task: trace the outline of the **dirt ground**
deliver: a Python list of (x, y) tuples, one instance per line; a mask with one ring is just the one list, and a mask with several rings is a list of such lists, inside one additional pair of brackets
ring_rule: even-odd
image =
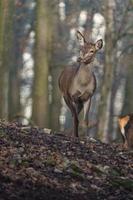
[(0, 124), (0, 200), (94, 200), (133, 200), (133, 151), (126, 150), (122, 150), (119, 144), (110, 145), (102, 143), (93, 139), (86, 138), (86, 139), (75, 140), (72, 138), (59, 134), (46, 134), (43, 129), (32, 127), (26, 127), (12, 123), (1, 121)]

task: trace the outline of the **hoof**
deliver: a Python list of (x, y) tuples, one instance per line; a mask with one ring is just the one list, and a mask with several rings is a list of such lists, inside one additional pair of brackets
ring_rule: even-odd
[(123, 149), (127, 150), (128, 148), (128, 144), (126, 143), (123, 144)]

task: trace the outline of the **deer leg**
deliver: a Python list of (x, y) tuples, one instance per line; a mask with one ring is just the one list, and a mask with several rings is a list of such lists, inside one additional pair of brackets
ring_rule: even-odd
[(121, 134), (122, 132), (121, 136), (122, 135), (123, 144), (123, 148), (126, 149), (128, 148), (128, 144), (127, 140), (128, 142), (125, 132), (125, 128), (121, 128)]
[(88, 115), (91, 103), (91, 98), (89, 98), (88, 101), (84, 102), (83, 107), (84, 111), (84, 115), (83, 122), (86, 127), (88, 127)]
[(64, 98), (64, 99), (72, 114), (73, 120), (74, 134), (75, 137), (78, 137), (78, 124), (79, 126), (78, 116), (76, 108), (76, 104), (73, 104), (69, 98), (65, 97)]
[(78, 137), (78, 128), (79, 124), (78, 115), (82, 109), (83, 107), (83, 106), (82, 102), (78, 101), (74, 103), (73, 106), (73, 112), (72, 110), (73, 115), (73, 119), (74, 125), (73, 123), (74, 129), (74, 136), (77, 137)]
[[(78, 130), (79, 122), (77, 113), (75, 112), (73, 116), (74, 120), (74, 136), (77, 137), (78, 137)], [(76, 110), (75, 109), (75, 111), (76, 111)]]
[(79, 99), (76, 103), (76, 108), (78, 115), (80, 113), (83, 107), (83, 102), (80, 100)]
[(64, 95), (64, 99), (66, 104), (70, 110), (72, 114), (73, 117), (73, 107), (74, 107), (72, 102), (66, 97)]
[(124, 149), (128, 149), (128, 144), (127, 140), (125, 140), (123, 146)]

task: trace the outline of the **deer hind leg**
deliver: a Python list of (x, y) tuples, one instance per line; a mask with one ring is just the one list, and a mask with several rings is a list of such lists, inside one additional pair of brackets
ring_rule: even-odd
[(123, 144), (123, 148), (126, 149), (128, 148), (128, 144), (127, 139), (125, 132), (125, 128), (121, 128), (121, 134), (122, 132), (121, 136), (122, 135)]
[[(78, 130), (79, 122), (77, 112), (75, 115), (75, 112), (73, 116), (74, 120), (74, 136), (77, 137), (78, 137)], [(76, 111), (76, 110), (75, 109), (75, 111)]]
[(123, 144), (123, 148), (126, 149), (128, 149), (128, 143), (126, 139)]
[(75, 137), (78, 137), (78, 125), (79, 127), (78, 115), (76, 107), (76, 104), (74, 103), (72, 103), (70, 99), (66, 97), (64, 97), (64, 99), (72, 114), (73, 120), (74, 134)]

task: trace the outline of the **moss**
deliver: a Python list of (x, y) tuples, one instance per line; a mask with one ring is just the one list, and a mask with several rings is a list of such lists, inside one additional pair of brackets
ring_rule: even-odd
[(124, 178), (113, 176), (115, 177), (111, 177), (110, 181), (112, 185), (118, 187), (122, 187), (128, 190), (132, 190), (133, 186), (133, 180), (129, 179), (122, 179)]
[(83, 171), (76, 163), (72, 162), (70, 166), (70, 168), (74, 171), (72, 172), (78, 173), (78, 174), (83, 172)]
[(6, 135), (4, 131), (2, 130), (0, 130), (0, 138), (2, 138), (6, 137)]
[(52, 167), (56, 166), (56, 160), (51, 157), (48, 157), (47, 160), (46, 159), (43, 163), (47, 166), (51, 166)]

